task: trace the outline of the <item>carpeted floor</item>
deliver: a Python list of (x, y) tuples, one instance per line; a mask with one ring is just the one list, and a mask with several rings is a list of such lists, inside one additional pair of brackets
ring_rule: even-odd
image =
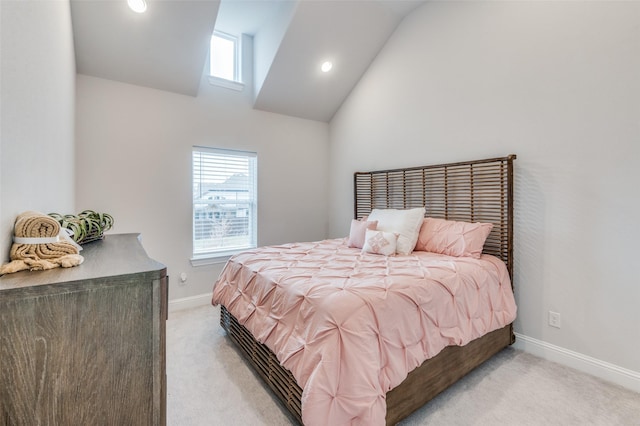
[[(640, 395), (590, 376), (508, 347), (402, 422), (401, 425), (478, 425), (608, 425), (640, 426)], [(294, 423), (285, 410), (258, 376), (253, 373), (219, 326), (219, 309), (207, 306), (170, 313), (167, 325), (167, 425), (172, 426), (236, 425), (290, 425)]]

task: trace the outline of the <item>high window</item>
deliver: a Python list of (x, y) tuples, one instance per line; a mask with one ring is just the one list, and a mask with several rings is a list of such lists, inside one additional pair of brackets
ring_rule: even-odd
[(239, 90), (243, 87), (240, 69), (240, 44), (238, 38), (232, 35), (215, 31), (211, 38), (210, 53), (210, 62), (209, 66), (210, 72), (210, 83)]
[(257, 235), (257, 153), (250, 152), (200, 147), (194, 147), (192, 160), (193, 178), (193, 259), (227, 256), (242, 250), (256, 247)]

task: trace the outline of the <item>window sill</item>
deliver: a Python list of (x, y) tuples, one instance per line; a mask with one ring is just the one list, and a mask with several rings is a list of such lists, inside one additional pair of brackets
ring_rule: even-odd
[(223, 264), (227, 262), (231, 256), (242, 252), (251, 249), (251, 247), (247, 247), (234, 250), (223, 251), (215, 253), (211, 253), (198, 255), (194, 255), (190, 260), (191, 265), (194, 267), (210, 265), (217, 264)]
[(195, 256), (190, 259), (191, 266), (195, 267), (226, 263), (227, 261), (233, 254), (215, 254), (217, 255), (199, 256)]
[(245, 86), (243, 82), (229, 80), (209, 75), (208, 78), (210, 84), (213, 85), (230, 89), (237, 91), (243, 91)]

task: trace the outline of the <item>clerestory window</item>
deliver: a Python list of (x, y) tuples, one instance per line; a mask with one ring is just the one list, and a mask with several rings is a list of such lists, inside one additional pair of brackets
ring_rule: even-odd
[(238, 37), (225, 33), (215, 31), (211, 38), (210, 51), (210, 63), (209, 65), (210, 83), (221, 86), (238, 90), (242, 90), (244, 86), (241, 78), (240, 43)]

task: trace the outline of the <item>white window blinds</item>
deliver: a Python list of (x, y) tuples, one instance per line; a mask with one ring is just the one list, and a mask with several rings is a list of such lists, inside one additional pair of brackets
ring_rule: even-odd
[(193, 156), (193, 257), (220, 256), (228, 255), (241, 250), (256, 247), (257, 235), (257, 153), (240, 151), (194, 147)]

